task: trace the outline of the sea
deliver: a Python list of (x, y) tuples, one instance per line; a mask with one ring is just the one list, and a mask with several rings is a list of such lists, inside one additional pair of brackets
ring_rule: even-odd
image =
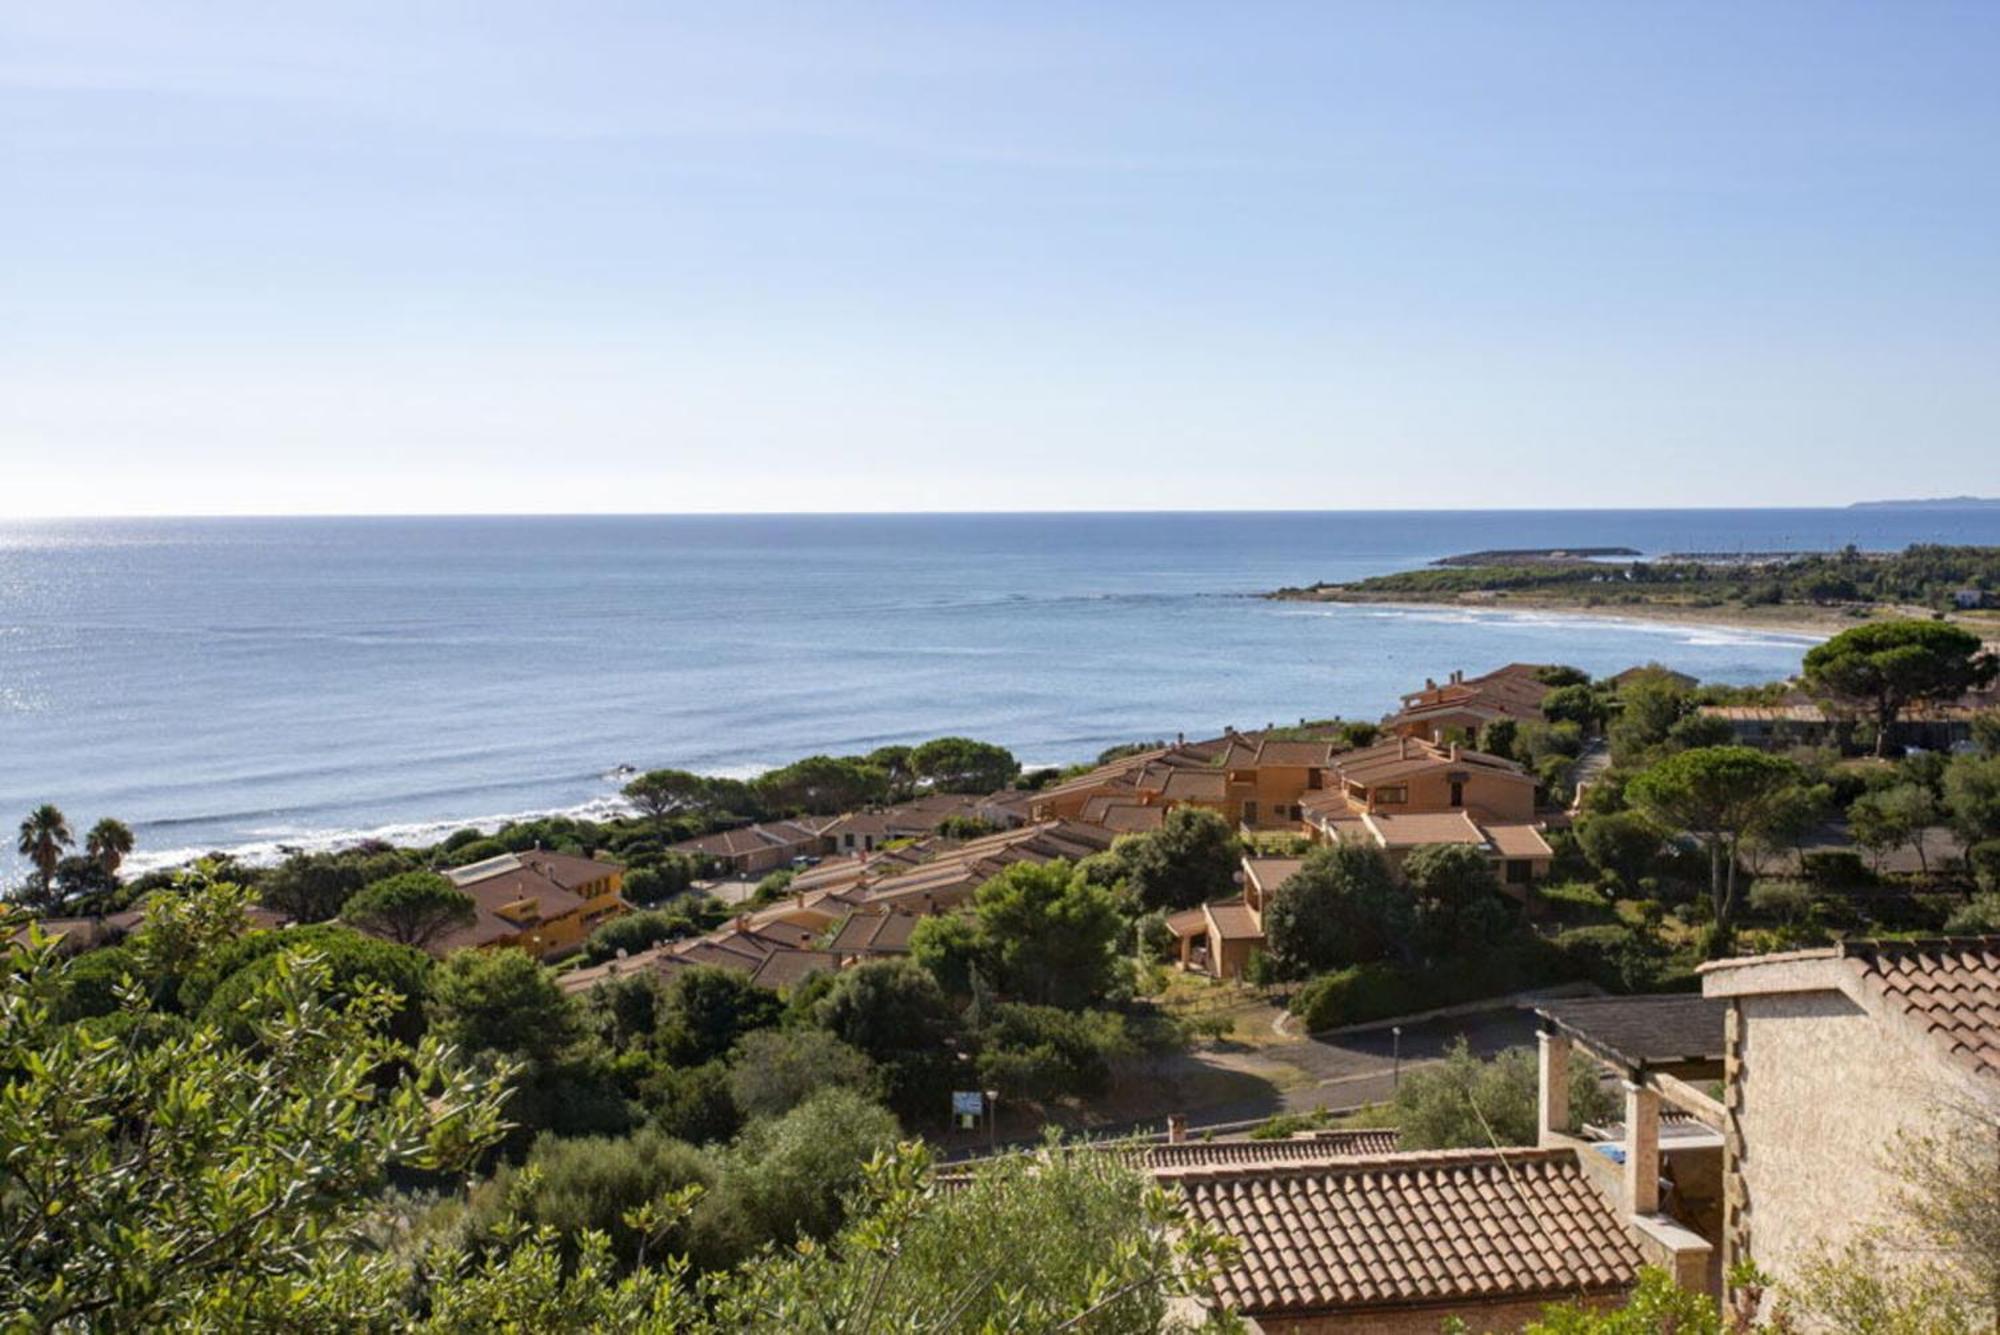
[(1599, 674), (1654, 660), (1717, 682), (1748, 683), (1795, 672), (1809, 637), (1573, 614), (1273, 602), (1255, 596), (1268, 589), (1405, 569), (1453, 552), (1500, 547), (1629, 546), (1647, 554), (1901, 547), (1915, 541), (2000, 543), (2000, 510), (1775, 510), (156, 519), (0, 521), (0, 818), (54, 801), (79, 831), (108, 814), (133, 826), (141, 868), (221, 849), (256, 860), (373, 837), (409, 842), (543, 812), (616, 812), (623, 767), (677, 767), (740, 777), (812, 752), (847, 753), (954, 732), (1004, 743), (1030, 766), (1080, 762), (1117, 743), (1332, 716), (1379, 718), (1424, 679), (1516, 661), (1565, 661)]

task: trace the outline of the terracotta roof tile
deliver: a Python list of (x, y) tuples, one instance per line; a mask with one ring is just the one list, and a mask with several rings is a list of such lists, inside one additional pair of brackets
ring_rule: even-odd
[(1328, 1160), (1323, 1163), (1155, 1169), (1161, 1180), (1179, 1184), (1195, 1216), (1239, 1238), (1245, 1248), (1240, 1263), (1216, 1282), (1220, 1298), (1248, 1315), (1299, 1313), (1483, 1299), (1550, 1298), (1627, 1289), (1643, 1260), (1606, 1199), (1585, 1176), (1573, 1150), (1445, 1151)]
[(1954, 1061), (1976, 1075), (2000, 1079), (2000, 935), (1908, 941), (1847, 940), (1838, 946), (1839, 956), (1864, 984), (1906, 1015)]

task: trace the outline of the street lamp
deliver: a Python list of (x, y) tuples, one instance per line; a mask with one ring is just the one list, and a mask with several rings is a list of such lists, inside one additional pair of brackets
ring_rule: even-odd
[(1399, 1090), (1400, 1084), (1400, 1041), (1403, 1030), (1400, 1025), (1392, 1026), (1393, 1056), (1392, 1091)]

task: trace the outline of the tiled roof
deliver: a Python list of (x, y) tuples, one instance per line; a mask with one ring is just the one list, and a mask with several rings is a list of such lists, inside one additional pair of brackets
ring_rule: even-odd
[(1506, 824), (1487, 824), (1482, 827), (1493, 847), (1504, 857), (1521, 858), (1553, 857), (1553, 850), (1536, 827), (1528, 824), (1510, 823)]
[(1333, 763), (1342, 781), (1365, 784), (1376, 784), (1440, 769), (1476, 769), (1489, 776), (1534, 783), (1534, 778), (1512, 762), (1481, 752), (1443, 747), (1417, 738), (1395, 738), (1368, 748), (1338, 756)]
[(1222, 1165), (1316, 1163), (1343, 1157), (1391, 1154), (1398, 1149), (1399, 1131), (1391, 1129), (1328, 1130), (1305, 1136), (1282, 1139), (1245, 1139), (1184, 1142), (1146, 1146), (1140, 1153), (1144, 1166), (1156, 1170)]
[(1242, 862), (1246, 884), (1256, 889), (1266, 896), (1273, 894), (1305, 864), (1302, 858), (1264, 857), (1245, 857)]
[(1901, 1011), (1930, 1036), (1954, 1062), (1977, 1075), (2000, 1079), (2000, 935), (1908, 941), (1849, 940), (1838, 945), (1838, 958), (1857, 975), (1864, 986)]
[(915, 925), (922, 920), (918, 915), (895, 911), (877, 913), (852, 913), (842, 924), (828, 948), (840, 955), (861, 954), (905, 953)]
[(1465, 844), (1484, 847), (1486, 843), (1485, 834), (1464, 810), (1448, 812), (1393, 814), (1378, 811), (1362, 814), (1361, 821), (1374, 832), (1376, 841), (1381, 847), (1390, 849), (1409, 848), (1432, 844)]
[(1264, 933), (1257, 916), (1241, 899), (1205, 905), (1206, 911), (1220, 937), (1225, 940), (1262, 940)]
[(1367, 1308), (1544, 1298), (1621, 1291), (1632, 1285), (1643, 1259), (1604, 1196), (1584, 1174), (1573, 1149), (1440, 1151), (1331, 1160), (1324, 1163), (1155, 1170), (1161, 1180), (1179, 1184), (1195, 1217), (1241, 1240), (1242, 1260), (1216, 1282), (1220, 1299), (1248, 1315), (1330, 1313)]
[(751, 981), (760, 986), (777, 990), (790, 988), (817, 973), (835, 970), (839, 965), (838, 957), (826, 951), (784, 950), (773, 953), (751, 974)]
[(713, 857), (743, 856), (776, 848), (780, 850), (809, 849), (817, 845), (820, 837), (818, 830), (791, 820), (736, 827), (670, 845), (671, 850)]

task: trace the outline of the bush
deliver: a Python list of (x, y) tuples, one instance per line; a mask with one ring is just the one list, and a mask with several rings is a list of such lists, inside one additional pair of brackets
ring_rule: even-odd
[(1812, 915), (1814, 900), (1810, 887), (1796, 880), (1759, 880), (1753, 884), (1749, 892), (1748, 903), (1751, 912), (1759, 917), (1784, 923), (1800, 923)]
[(1043, 1100), (1068, 1096), (1087, 1097), (1102, 1094), (1110, 1085), (1112, 1060), (1129, 1049), (1122, 1021), (1118, 1015), (1099, 1011), (1070, 1011), (1051, 1006), (1004, 1004), (994, 1009), (993, 1021), (983, 1033), (978, 1068), (982, 1082), (1013, 1098)]
[(1872, 886), (1879, 880), (1858, 852), (1848, 849), (1808, 851), (1801, 856), (1801, 868), (1807, 880), (1816, 887), (1824, 889), (1837, 889)]
[[(627, 1138), (539, 1136), (526, 1158), (527, 1176), (505, 1166), (472, 1193), (468, 1222), (475, 1236), (490, 1236), (494, 1227), (512, 1211), (528, 1224), (555, 1228), (565, 1255), (573, 1258), (585, 1229), (606, 1233), (620, 1262), (629, 1267), (637, 1259), (643, 1238), (626, 1220), (628, 1213), (647, 1205), (659, 1205), (673, 1192), (691, 1185), (712, 1189), (718, 1177), (717, 1166), (701, 1150), (652, 1129), (642, 1129)], [(665, 1240), (669, 1252), (681, 1251), (689, 1245), (683, 1228)]]
[(1169, 810), (1158, 832), (1121, 838), (1116, 847), (1131, 889), (1145, 908), (1172, 911), (1192, 907), (1230, 892), (1240, 860), (1240, 845), (1234, 831), (1219, 814), (1201, 808), (1185, 806)]
[(55, 1008), (55, 1019), (65, 1023), (89, 1017), (109, 1016), (121, 1008), (113, 990), (128, 975), (137, 980), (142, 976), (137, 960), (129, 948), (121, 945), (103, 947), (86, 952), (69, 963), (62, 976), (63, 989)]
[(725, 1141), (736, 1134), (744, 1120), (731, 1095), (728, 1067), (720, 1060), (687, 1067), (661, 1067), (641, 1082), (638, 1093), (640, 1103), (647, 1111), (652, 1125), (664, 1134), (696, 1144)]
[[(1502, 1145), (1534, 1145), (1538, 1138), (1539, 1069), (1537, 1055), (1528, 1048), (1511, 1048), (1484, 1062), (1472, 1054), (1465, 1039), (1456, 1040), (1439, 1066), (1416, 1069), (1403, 1076), (1393, 1100), (1403, 1149), (1486, 1148), (1496, 1140)], [(1583, 1060), (1572, 1063), (1570, 1074), (1571, 1125), (1607, 1121), (1617, 1114), (1615, 1097), (1604, 1088), (1593, 1062)]]
[(933, 977), (911, 961), (872, 961), (838, 973), (814, 1008), (814, 1016), (822, 1027), (877, 1062), (884, 1072), (890, 1105), (907, 1116), (931, 1119), (942, 1114), (952, 1068), (956, 1012)]
[(663, 1056), (677, 1065), (691, 1066), (725, 1056), (746, 1033), (776, 1023), (782, 1011), (777, 997), (753, 984), (743, 974), (716, 966), (703, 965), (679, 970), (669, 982), (661, 1001), (658, 1024), (658, 1042)]
[(1315, 1032), (1404, 1014), (1441, 1005), (1432, 990), (1434, 980), (1401, 966), (1381, 961), (1351, 966), (1317, 977), (1300, 989), (1291, 1002), (1291, 1010), (1300, 1017), (1307, 1032)]
[(623, 876), (621, 893), (630, 902), (644, 906), (653, 906), (678, 896), (689, 890), (699, 870), (697, 861), (683, 854), (668, 854), (652, 860), (648, 865), (631, 867)]
[(1292, 976), (1384, 959), (1410, 939), (1415, 913), (1410, 895), (1394, 883), (1383, 860), (1372, 850), (1351, 843), (1316, 850), (1276, 892), (1265, 918), (1268, 946), (1275, 964)]
[(820, 1029), (762, 1029), (743, 1036), (730, 1057), (728, 1087), (735, 1106), (747, 1117), (783, 1115), (823, 1089), (849, 1089), (874, 1098), (880, 1082), (873, 1062), (864, 1054)]
[(423, 1002), (431, 960), (419, 951), (373, 938), (343, 927), (328, 925), (255, 934), (260, 948), (256, 956), (217, 983), (202, 1007), (201, 1019), (219, 1028), (231, 1041), (248, 1044), (254, 1036), (252, 1023), (244, 1007), (275, 970), (277, 953), (317, 955), (329, 969), (331, 995), (342, 998), (353, 996), (356, 986), (364, 982), (382, 985), (404, 999), (390, 1030), (397, 1037), (413, 1042), (424, 1031)]
[(1968, 870), (1981, 890), (1988, 893), (2000, 893), (2000, 840), (1986, 840), (1969, 847), (1965, 859)]
[(874, 1155), (892, 1149), (900, 1136), (896, 1120), (883, 1108), (851, 1090), (823, 1090), (783, 1116), (754, 1121), (726, 1156), (723, 1177), (696, 1210), (695, 1227), (716, 1252), (741, 1258), (769, 1242), (788, 1248), (800, 1239), (826, 1239), (843, 1221), (848, 1199), (862, 1183), (863, 1168)]
[(601, 963), (617, 957), (619, 953), (636, 954), (664, 941), (677, 940), (695, 933), (694, 924), (684, 913), (652, 910), (628, 914), (612, 919), (597, 928), (586, 941), (583, 948), (585, 959), (591, 963)]
[(1951, 915), (1944, 926), (1948, 935), (1983, 935), (2000, 934), (2000, 893), (1986, 892), (1975, 896)]

